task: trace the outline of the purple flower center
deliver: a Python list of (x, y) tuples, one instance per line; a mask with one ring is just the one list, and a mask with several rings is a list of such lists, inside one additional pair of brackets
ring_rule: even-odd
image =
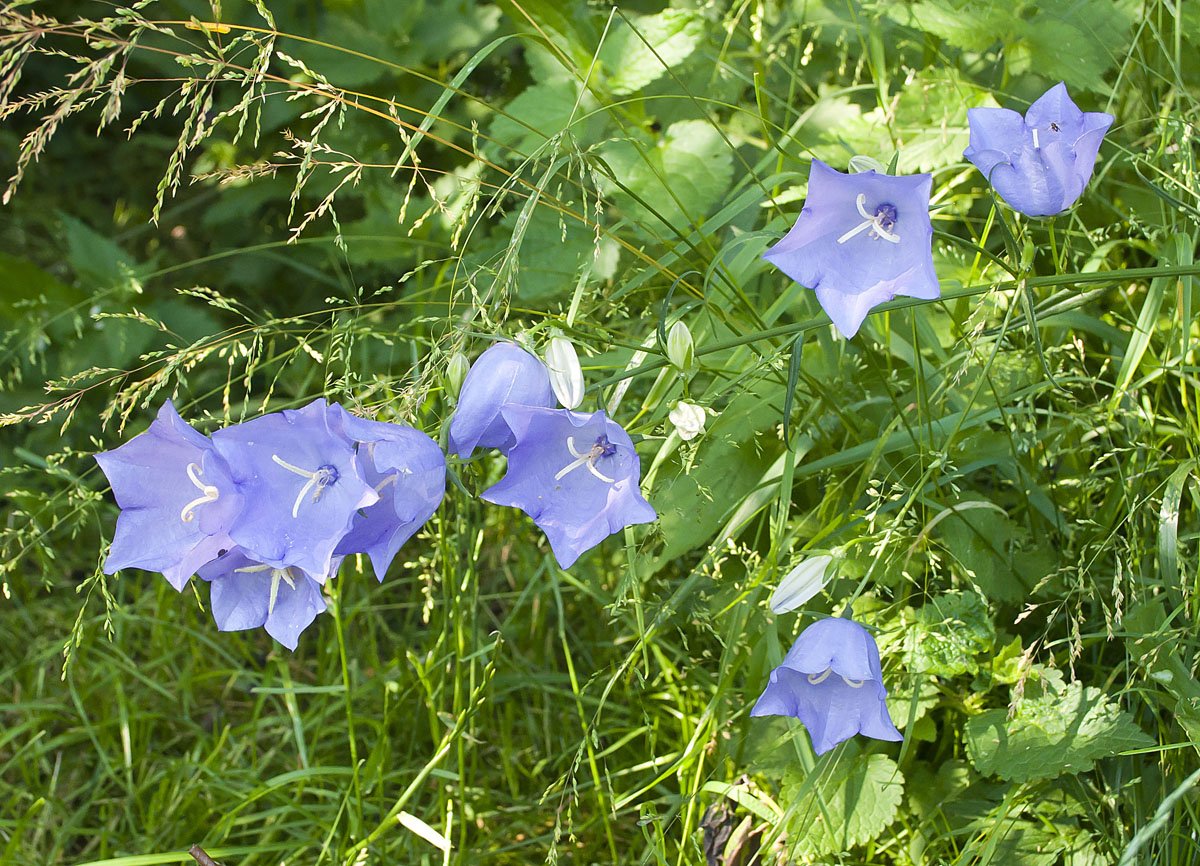
[(605, 434), (601, 434), (587, 451), (580, 451), (576, 446), (574, 437), (567, 437), (565, 445), (574, 459), (555, 474), (555, 481), (560, 480), (568, 474), (581, 466), (586, 466), (589, 472), (598, 479), (611, 485), (617, 480), (600, 472), (595, 465), (597, 460), (613, 456), (618, 450), (616, 445), (610, 442)]
[(313, 471), (307, 470), (290, 463), (273, 454), (272, 459), (277, 465), (286, 470), (307, 479), (297, 495), (292, 508), (292, 518), (297, 518), (300, 505), (306, 495), (312, 490), (312, 503), (318, 502), (324, 490), (337, 482), (340, 476), (337, 468), (329, 464), (323, 464)]
[(863, 220), (836, 239), (839, 244), (845, 243), (864, 231), (869, 230), (868, 237), (872, 239), (882, 239), (892, 243), (900, 243), (900, 237), (894, 231), (898, 218), (898, 211), (895, 205), (889, 202), (881, 202), (871, 212), (866, 207), (867, 196), (861, 192), (856, 199), (856, 208)]

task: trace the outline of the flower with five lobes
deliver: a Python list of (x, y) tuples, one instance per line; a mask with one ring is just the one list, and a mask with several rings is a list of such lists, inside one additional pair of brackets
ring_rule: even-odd
[(1112, 115), (1101, 112), (1082, 112), (1071, 99), (1064, 83), (1060, 82), (1036, 100), (1023, 117), (1015, 111), (1001, 108), (974, 108), (968, 110), (970, 141), (963, 155), (980, 170), (999, 195), (1014, 209), (1029, 216), (1046, 216), (1061, 213), (1078, 200), (1091, 177), (1102, 140), (1115, 119)]
[(354, 517), (349, 530), (336, 547), (335, 554), (367, 553), (377, 579), (382, 582), (390, 564), (399, 550), (435, 512), (444, 497), (446, 470), (445, 458), (437, 444), (428, 436), (406, 425), (362, 419), (334, 404), (329, 408), (336, 427), (358, 444), (358, 457), (365, 480), (379, 496), (378, 502), (363, 509)]
[(244, 495), (247, 507), (230, 528), (230, 537), (254, 561), (281, 569), (294, 566), (312, 575), (331, 574), (335, 549), (350, 529), (358, 511), (376, 503), (381, 497), (364, 478), (353, 441), (340, 429), (340, 417), (320, 398), (302, 408), (273, 413), (214, 432), (212, 439)]
[(228, 531), (243, 507), (243, 498), (224, 457), (218, 453), (211, 440), (188, 425), (178, 414), (170, 400), (166, 401), (147, 430), (118, 448), (94, 455), (108, 480), (121, 510), (104, 570), (108, 574), (131, 567), (161, 572), (176, 590), (181, 590), (195, 570), (234, 545)]
[(853, 174), (842, 174), (814, 158), (805, 205), (792, 230), (762, 256), (794, 280), (812, 291), (843, 337), (855, 336), (870, 309), (899, 295), (928, 300), (939, 298), (940, 289), (931, 254), (932, 228), (928, 210), (933, 178), (928, 174), (893, 176), (871, 170)]
[(626, 526), (654, 521), (658, 516), (639, 490), (640, 463), (629, 435), (602, 411), (589, 414), (566, 410), (508, 404), (500, 409), (516, 440), (508, 455), (508, 467), (505, 476), (481, 495), (485, 501), (523, 509), (545, 533), (560, 567), (569, 568), (583, 553)]
[[(234, 548), (198, 570), (198, 577), (210, 582), (212, 614), (220, 631), (236, 631), (264, 627), (272, 637), (291, 650), (295, 650), (299, 635), (327, 607), (320, 588), (329, 575), (323, 574), (316, 578), (297, 567), (278, 567), (261, 563), (250, 557), (240, 548)], [(335, 573), (342, 560), (339, 556), (331, 564), (330, 574)]]
[(842, 618), (826, 618), (811, 625), (800, 634), (779, 667), (772, 671), (768, 685), (751, 711), (752, 716), (780, 715), (798, 718), (809, 732), (815, 752), (819, 755), (857, 734), (888, 741), (899, 741), (903, 738), (893, 725), (886, 706), (879, 653), (875, 641), (865, 628), (851, 620)]
[(511, 342), (499, 342), (485, 350), (470, 368), (463, 383), (449, 432), (449, 451), (463, 458), (469, 457), (476, 447), (496, 448), (505, 453), (516, 440), (500, 410), (506, 403), (550, 408), (555, 405), (555, 395), (546, 366), (535, 356)]

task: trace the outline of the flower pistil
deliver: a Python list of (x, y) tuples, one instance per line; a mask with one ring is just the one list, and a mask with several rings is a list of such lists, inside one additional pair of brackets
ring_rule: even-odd
[(839, 237), (836, 242), (843, 244), (867, 229), (871, 229), (868, 236), (873, 239), (880, 238), (892, 243), (900, 243), (900, 236), (893, 231), (897, 222), (898, 212), (896, 206), (888, 202), (884, 202), (878, 205), (872, 214), (866, 208), (866, 194), (858, 193), (856, 200), (856, 206), (859, 214), (863, 217), (863, 221)]
[(195, 517), (195, 509), (202, 505), (216, 501), (219, 497), (219, 491), (216, 486), (204, 483), (200, 476), (201, 468), (197, 463), (189, 463), (186, 468), (187, 475), (192, 484), (203, 494), (184, 505), (180, 513), (180, 520), (185, 523), (191, 523)]
[(555, 482), (560, 480), (568, 474), (581, 466), (586, 465), (591, 474), (605, 483), (612, 484), (617, 480), (600, 472), (596, 467), (595, 463), (598, 459), (614, 455), (617, 450), (617, 445), (611, 443), (606, 435), (602, 434), (595, 441), (589, 450), (581, 453), (576, 447), (574, 437), (569, 436), (565, 439), (567, 448), (575, 459), (558, 471), (554, 477)]
[(313, 493), (312, 502), (318, 502), (323, 491), (337, 482), (339, 473), (335, 466), (326, 464), (319, 467), (313, 472), (294, 465), (284, 460), (277, 455), (272, 454), (272, 460), (281, 467), (308, 480), (301, 488), (292, 507), (292, 517), (297, 518), (300, 505), (307, 493), (312, 489)]

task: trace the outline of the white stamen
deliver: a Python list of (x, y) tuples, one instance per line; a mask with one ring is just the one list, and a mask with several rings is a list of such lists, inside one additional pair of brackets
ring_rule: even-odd
[(613, 484), (616, 480), (605, 475), (596, 468), (594, 462), (603, 453), (599, 446), (595, 446), (587, 452), (581, 452), (577, 450), (573, 437), (567, 437), (566, 444), (569, 451), (576, 459), (555, 474), (554, 480), (558, 481), (580, 466), (586, 465), (591, 474), (598, 479), (606, 483)]
[(819, 674), (809, 674), (807, 678), (810, 684), (817, 685), (826, 680), (832, 674), (832, 669), (830, 668)]
[[(293, 518), (298, 518), (298, 509), (306, 494), (316, 486), (323, 483), (322, 479), (324, 470), (310, 471), (294, 465), (273, 454), (272, 459), (275, 463), (283, 468), (308, 480), (300, 490), (293, 505), (291, 513)], [(320, 489), (317, 490), (314, 501), (320, 496)]]
[(1040, 149), (1039, 136), (1037, 128), (1036, 127), (1031, 130), (1032, 132), (1032, 136), (1035, 149)]
[(185, 523), (191, 522), (195, 518), (194, 510), (201, 505), (216, 501), (219, 497), (219, 491), (217, 487), (204, 483), (199, 476), (200, 466), (195, 463), (188, 463), (186, 470), (189, 479), (197, 489), (201, 491), (202, 495), (184, 505), (180, 513), (180, 520)]
[(837, 239), (837, 243), (843, 244), (867, 229), (871, 229), (871, 236), (881, 238), (892, 243), (900, 243), (900, 237), (883, 227), (883, 217), (881, 213), (871, 214), (865, 209), (866, 195), (861, 193), (856, 197), (856, 207), (864, 220), (846, 232)]
[(380, 493), (390, 484), (397, 483), (399, 473), (395, 472), (387, 476), (374, 487), (375, 493)]
[(853, 688), (861, 688), (864, 684), (865, 681), (861, 680), (854, 680), (843, 676), (842, 678), (845, 683)]
[(297, 589), (289, 568), (280, 569), (266, 564), (257, 564), (234, 569), (235, 573), (259, 573), (270, 570), (272, 571), (268, 610), (268, 615), (272, 614), (277, 600), (280, 583), (285, 583), (293, 590)]

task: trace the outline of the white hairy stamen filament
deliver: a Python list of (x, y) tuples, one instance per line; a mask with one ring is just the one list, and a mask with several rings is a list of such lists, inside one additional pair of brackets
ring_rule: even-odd
[(307, 479), (306, 483), (299, 492), (293, 505), (291, 513), (293, 518), (298, 518), (298, 509), (306, 494), (319, 483), (319, 472), (313, 472), (294, 465), (273, 454), (272, 459), (276, 464), (287, 470)]
[(554, 480), (558, 481), (577, 468), (586, 465), (590, 473), (601, 481), (611, 484), (615, 483), (615, 479), (607, 476), (602, 473), (595, 467), (594, 462), (603, 452), (597, 445), (585, 453), (577, 450), (573, 437), (568, 437), (566, 441), (567, 447), (570, 452), (576, 459), (556, 473)]
[(219, 498), (219, 491), (217, 487), (204, 483), (199, 476), (200, 466), (195, 463), (188, 463), (186, 470), (189, 479), (202, 495), (184, 505), (180, 513), (180, 520), (185, 523), (191, 522), (195, 516), (194, 512), (197, 507), (215, 501)]
[(280, 583), (286, 583), (293, 591), (297, 588), (288, 568), (281, 569), (265, 564), (259, 564), (235, 569), (235, 573), (260, 573), (268, 570), (272, 570), (268, 610), (268, 615), (272, 614), (277, 600)]
[(1040, 149), (1039, 136), (1037, 128), (1032, 128), (1032, 134), (1033, 142), (1035, 149)]
[(866, 195), (861, 193), (856, 197), (856, 205), (860, 215), (864, 218), (863, 221), (839, 237), (836, 243), (843, 244), (867, 229), (873, 229), (873, 234), (892, 243), (899, 243), (901, 237), (883, 228), (881, 215), (868, 213), (865, 207)]
[[(813, 685), (818, 685), (826, 680), (833, 672), (832, 667), (818, 674), (808, 674), (807, 677), (808, 682)], [(853, 688), (861, 688), (865, 682), (864, 680), (855, 680), (841, 675), (841, 679), (849, 686)]]

